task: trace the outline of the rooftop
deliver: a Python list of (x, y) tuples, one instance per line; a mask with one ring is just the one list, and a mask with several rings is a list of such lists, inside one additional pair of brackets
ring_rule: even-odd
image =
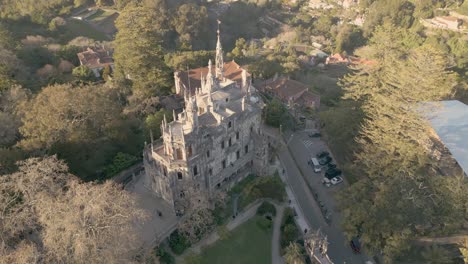
[[(180, 77), (183, 84), (187, 87), (191, 87), (191, 94), (194, 95), (194, 88), (201, 88), (201, 77), (206, 77), (208, 73), (208, 67), (200, 67), (202, 68), (191, 69), (188, 71), (179, 72)], [(236, 82), (240, 87), (242, 80), (242, 72), (243, 68), (234, 61), (224, 63), (224, 77), (229, 80)], [(215, 67), (213, 64), (212, 69), (212, 74), (215, 74)], [(247, 71), (247, 76), (251, 76), (250, 75)], [(190, 86), (189, 83), (189, 79), (190, 77)]]
[(468, 105), (456, 100), (449, 100), (451, 101), (432, 102), (426, 103), (424, 107), (424, 115), (429, 121), (432, 127), (446, 147), (448, 148), (452, 155), (466, 174), (468, 174)]
[(277, 96), (284, 100), (289, 100), (289, 98), (293, 96), (298, 94), (303, 93), (308, 90), (308, 87), (304, 84), (300, 82), (297, 81), (284, 78), (278, 78), (275, 80), (276, 79), (271, 80), (267, 80), (264, 85), (260, 84), (264, 89), (276, 91)]
[(112, 52), (103, 48), (92, 48), (88, 47), (86, 51), (78, 53), (77, 55), (79, 59), (81, 64), (86, 66), (90, 68), (95, 68), (104, 67), (104, 66), (113, 64)]

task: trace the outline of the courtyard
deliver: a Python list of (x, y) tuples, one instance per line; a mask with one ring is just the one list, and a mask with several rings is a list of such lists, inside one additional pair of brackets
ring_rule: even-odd
[(229, 238), (223, 240), (219, 240), (213, 245), (203, 250), (200, 256), (200, 263), (205, 264), (216, 264), (220, 263), (227, 264), (239, 264), (243, 263), (270, 264), (272, 253), (271, 251), (272, 227), (268, 227), (262, 226), (262, 221), (267, 219), (260, 216), (255, 216), (240, 226), (230, 232)]

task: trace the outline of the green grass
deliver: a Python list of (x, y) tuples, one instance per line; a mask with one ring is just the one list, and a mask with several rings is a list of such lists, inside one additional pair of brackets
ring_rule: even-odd
[(96, 22), (94, 23), (100, 22), (110, 16), (116, 12), (114, 11), (110, 11), (99, 9), (96, 13), (85, 19), (89, 21)]
[(212, 246), (204, 250), (201, 255), (201, 264), (248, 264), (252, 263), (259, 264), (271, 264), (271, 247), (272, 231), (271, 229), (263, 230), (257, 224), (263, 217), (256, 216), (242, 225), (233, 230), (228, 240), (221, 240)]
[(82, 36), (94, 39), (100, 41), (109, 40), (104, 33), (101, 32), (95, 29), (91, 26), (85, 22), (79, 20), (71, 19), (67, 21), (66, 28), (66, 30), (63, 30), (70, 33), (65, 37), (69, 40), (76, 38), (74, 37)]

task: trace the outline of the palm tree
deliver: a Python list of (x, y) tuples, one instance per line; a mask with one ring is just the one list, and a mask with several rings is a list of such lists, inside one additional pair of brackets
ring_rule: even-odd
[(286, 264), (303, 264), (305, 263), (303, 253), (302, 255), (302, 250), (299, 244), (295, 243), (296, 242), (291, 242), (289, 246), (287, 247), (285, 251), (286, 251), (285, 256), (284, 256)]
[(448, 264), (453, 262), (449, 252), (445, 249), (439, 246), (434, 245), (434, 246), (427, 247), (422, 253), (421, 253), (424, 260), (429, 264)]

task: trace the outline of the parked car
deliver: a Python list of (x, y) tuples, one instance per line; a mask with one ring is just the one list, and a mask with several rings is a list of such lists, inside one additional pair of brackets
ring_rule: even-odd
[(328, 169), (336, 169), (336, 164), (332, 163), (328, 163), (327, 165)]
[(361, 245), (358, 237), (353, 237), (351, 241), (350, 240), (350, 245), (354, 253), (359, 254), (361, 249)]
[(322, 179), (322, 185), (323, 183), (326, 187), (330, 187), (331, 186), (331, 182), (330, 179), (329, 179), (325, 177)]
[(323, 151), (319, 153), (315, 156), (318, 158), (322, 158), (326, 157), (330, 155), (329, 152), (325, 151)]
[(331, 179), (342, 174), (342, 171), (338, 169), (328, 169), (325, 173), (325, 177), (329, 179)]
[(332, 178), (330, 181), (332, 185), (336, 185), (342, 182), (343, 182), (343, 178), (339, 176), (335, 176), (337, 177)]
[(326, 156), (324, 157), (319, 160), (319, 164), (321, 165), (325, 165), (331, 162), (332, 160), (332, 158), (328, 156)]
[(321, 134), (319, 133), (312, 133), (314, 134), (309, 134), (309, 136), (310, 138), (314, 138), (321, 137)]

